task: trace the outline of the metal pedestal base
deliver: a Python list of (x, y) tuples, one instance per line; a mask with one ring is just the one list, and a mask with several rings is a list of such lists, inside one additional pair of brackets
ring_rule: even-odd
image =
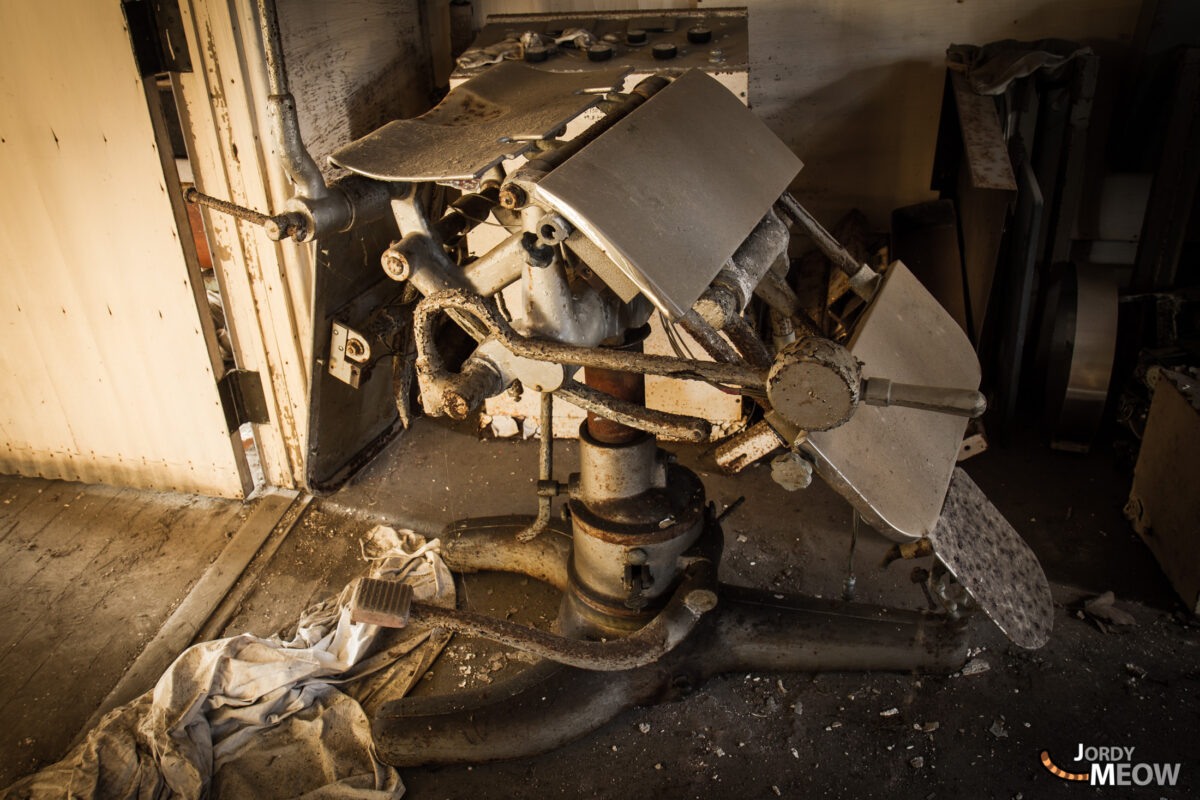
[[(645, 667), (615, 672), (594, 672), (542, 661), (511, 680), (473, 692), (446, 696), (402, 698), (381, 708), (372, 725), (379, 758), (396, 766), (472, 763), (520, 758), (548, 752), (586, 735), (632, 707), (678, 699), (696, 690), (707, 678), (727, 672), (766, 671), (894, 671), (949, 672), (960, 667), (966, 657), (965, 624), (942, 616), (799, 596), (790, 596), (725, 585), (719, 587), (719, 603), (675, 649)], [(523, 573), (563, 588), (567, 539), (552, 531), (531, 543), (519, 543), (512, 537), (530, 518), (492, 518), (456, 525), (447, 531), (442, 554), (451, 568), (460, 571), (499, 570)]]

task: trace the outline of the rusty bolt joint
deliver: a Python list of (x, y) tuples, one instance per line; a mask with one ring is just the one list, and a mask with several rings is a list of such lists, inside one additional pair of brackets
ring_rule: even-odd
[(524, 207), (527, 203), (527, 196), (524, 190), (520, 186), (513, 184), (509, 184), (501, 189), (499, 196), (499, 203), (504, 209), (515, 210)]

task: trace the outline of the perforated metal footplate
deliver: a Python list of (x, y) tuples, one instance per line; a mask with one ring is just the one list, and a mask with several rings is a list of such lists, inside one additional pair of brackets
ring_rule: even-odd
[(1052, 599), (1046, 577), (1034, 553), (983, 492), (961, 468), (955, 468), (940, 518), (929, 536), (936, 554), (985, 612), (1014, 643), (1029, 650), (1039, 648), (1048, 641), (1053, 623)]
[(360, 582), (351, 604), (351, 622), (372, 624), (386, 627), (401, 628), (407, 625), (411, 609), (413, 594), (412, 586), (401, 581), (370, 578), (364, 578)]

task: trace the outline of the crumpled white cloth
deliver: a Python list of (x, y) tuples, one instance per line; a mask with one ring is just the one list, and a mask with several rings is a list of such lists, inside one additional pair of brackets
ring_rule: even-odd
[[(183, 652), (149, 692), (110, 713), (63, 759), (1, 792), (2, 798), (198, 798), (202, 797), (309, 798), (399, 798), (405, 790), (396, 770), (375, 758), (367, 709), (407, 692), (445, 645), (447, 633), (410, 627), (393, 634), (381, 650), (379, 626), (351, 623), (349, 606), (356, 583), (352, 582), (341, 594), (311, 608), (301, 617), (291, 641), (248, 634), (197, 644)], [(380, 526), (369, 535), (364, 551), (374, 577), (397, 576), (412, 584), (416, 600), (453, 607), (455, 594), (452, 576), (439, 555), (439, 541)]]

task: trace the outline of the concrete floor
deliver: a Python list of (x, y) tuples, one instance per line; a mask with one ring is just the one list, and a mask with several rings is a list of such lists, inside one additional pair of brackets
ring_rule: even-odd
[[(1103, 453), (1085, 457), (1051, 452), (1030, 439), (982, 454), (965, 466), (1028, 540), (1046, 567), (1057, 605), (1054, 638), (1036, 653), (1013, 648), (987, 620), (977, 620), (970, 635), (989, 671), (968, 676), (762, 674), (724, 676), (679, 702), (629, 712), (584, 739), (549, 755), (504, 764), (401, 770), (412, 797), (626, 797), (645, 791), (667, 797), (1053, 797), (1086, 790), (1051, 777), (1037, 759), (1044, 747), (1067, 769), (1079, 744), (1136, 746), (1136, 761), (1183, 763), (1180, 786), (1139, 790), (1139, 797), (1190, 797), (1200, 771), (1193, 740), (1200, 718), (1199, 631), (1177, 602), (1152, 558), (1119, 514), (1129, 482)], [(362, 567), (358, 541), (379, 520), (434, 535), (448, 521), (467, 516), (530, 512), (534, 505), (535, 441), (480, 440), (471, 432), (422, 419), (342, 491), (316, 502), (275, 554), (225, 632), (270, 633), (291, 622), (308, 602), (338, 590)], [(710, 498), (722, 508), (744, 494), (748, 501), (727, 520), (722, 581), (783, 591), (837, 596), (844, 578), (851, 514), (845, 502), (820, 482), (799, 493), (783, 492), (760, 465), (732, 478), (712, 472), (699, 449), (679, 448), (680, 459), (702, 475)], [(537, 625), (549, 625), (558, 601), (549, 588), (514, 576), (480, 574), (460, 578), (460, 605)], [(477, 687), (524, 668), (524, 662), (499, 648), (457, 636), (417, 690), (423, 694)], [(861, 536), (856, 558), (859, 601), (919, 608), (926, 602), (901, 564), (883, 573), (877, 566), (890, 543), (870, 531)], [(1139, 624), (1128, 631), (1105, 633), (1073, 613), (1080, 599), (1111, 589)], [(561, 480), (574, 468), (575, 444), (561, 441), (555, 454)], [(20, 762), (26, 769), (55, 755)]]
[(0, 476), (0, 607), (6, 611), (0, 631), (0, 788), (40, 765), (59, 759), (84, 723), (240, 525), (247, 511), (241, 503), (195, 496)]

